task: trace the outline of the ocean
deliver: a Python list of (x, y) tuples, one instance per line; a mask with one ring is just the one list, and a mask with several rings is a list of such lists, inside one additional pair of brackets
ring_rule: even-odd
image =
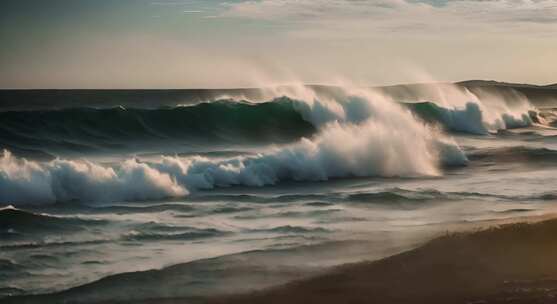
[(26, 300), (41, 303), (49, 293), (60, 292), (66, 301), (85, 302), (173, 297), (199, 298), (264, 288), (322, 272), (332, 266), (381, 258), (413, 247), (434, 236), (467, 227), (482, 227), (491, 223), (554, 213), (557, 203), (557, 88), (472, 82), (463, 84), (442, 83), (375, 88), (294, 85), (261, 89), (209, 90), (174, 90), (4, 91), (0, 93), (0, 223), (0, 300), (18, 301), (20, 295), (37, 295)]

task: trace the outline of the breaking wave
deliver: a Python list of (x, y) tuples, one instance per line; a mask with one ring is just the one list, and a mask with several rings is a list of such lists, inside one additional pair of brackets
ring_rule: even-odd
[(34, 203), (78, 200), (87, 202), (144, 200), (187, 195), (191, 191), (236, 185), (258, 186), (273, 185), (283, 181), (324, 181), (332, 178), (355, 177), (392, 177), (399, 176), (412, 177), (441, 175), (441, 166), (467, 164), (466, 156), (453, 141), (415, 119), (410, 111), (384, 96), (365, 90), (347, 90), (342, 100), (319, 98), (308, 88), (290, 94), (288, 100), (297, 100), (292, 105), (305, 121), (310, 122), (319, 130), (314, 136), (302, 139), (294, 143), (270, 148), (257, 154), (217, 160), (199, 156), (187, 157), (161, 157), (157, 160), (143, 161), (136, 159), (129, 159), (115, 165), (105, 165), (86, 160), (72, 160), (56, 159), (45, 163), (16, 157), (6, 150), (0, 161), (0, 202), (18, 203)]
[(427, 122), (441, 124), (446, 130), (451, 131), (483, 135), (494, 131), (508, 129), (527, 127), (538, 121), (537, 112), (533, 110), (529, 110), (523, 113), (514, 114), (508, 113), (502, 113), (500, 117), (489, 123), (485, 121), (484, 113), (478, 104), (473, 102), (469, 102), (462, 108), (445, 108), (431, 102), (418, 103), (408, 104), (414, 113)]
[(406, 104), (415, 114), (426, 122), (440, 124), (445, 130), (459, 132), (482, 135), (501, 130), (526, 127), (536, 123), (546, 123), (535, 107), (531, 105), (527, 98), (517, 92), (511, 92), (510, 96), (498, 96), (488, 92), (481, 91), (474, 93), (467, 89), (448, 84), (443, 85), (432, 86), (435, 91), (431, 96), (434, 100)]
[[(168, 145), (189, 146), (224, 144), (277, 143), (283, 144), (314, 136), (324, 125), (336, 121), (343, 123), (360, 123), (372, 120), (382, 124), (387, 120), (408, 119), (400, 115), (401, 109), (382, 111), (377, 109), (393, 102), (376, 102), (391, 98), (376, 92), (361, 90), (356, 94), (343, 89), (332, 94), (320, 94), (304, 85), (279, 88), (264, 95), (269, 99), (247, 101), (243, 99), (223, 99), (191, 105), (152, 109), (127, 108), (119, 107), (99, 109), (91, 108), (71, 108), (51, 110), (0, 112), (0, 148), (7, 149), (18, 155), (30, 158), (54, 158), (53, 155), (70, 155), (112, 151), (132, 151), (143, 150), (147, 147)], [(487, 94), (479, 95), (462, 88), (446, 85), (438, 88), (430, 101), (404, 104), (417, 116), (428, 123), (441, 124), (445, 130), (478, 134), (485, 134), (498, 130), (528, 126), (544, 119), (525, 97), (518, 96), (511, 101)]]

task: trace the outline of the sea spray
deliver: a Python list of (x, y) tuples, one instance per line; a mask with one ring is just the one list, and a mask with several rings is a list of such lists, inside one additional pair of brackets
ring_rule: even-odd
[(6, 150), (0, 162), (0, 202), (21, 203), (33, 203), (76, 200), (89, 202), (106, 201), (143, 200), (186, 195), (190, 191), (235, 185), (261, 186), (275, 184), (285, 180), (306, 181), (324, 181), (332, 178), (351, 177), (386, 177), (403, 176), (407, 177), (434, 176), (441, 174), (440, 165), (464, 165), (467, 160), (463, 153), (453, 141), (414, 118), (411, 112), (386, 97), (371, 91), (355, 89), (346, 90), (343, 99), (319, 99), (307, 88), (288, 97), (296, 103), (296, 109), (319, 130), (317, 134), (292, 144), (277, 146), (254, 155), (237, 157), (221, 160), (213, 160), (197, 156), (187, 158), (173, 157), (162, 157), (158, 160), (142, 161), (135, 159), (129, 159), (116, 166), (106, 166), (86, 160), (55, 160), (43, 163), (16, 158)]
[(541, 121), (537, 117), (538, 110), (531, 104), (525, 96), (513, 90), (505, 96), (479, 89), (474, 92), (464, 87), (459, 87), (452, 84), (431, 84), (424, 87), (419, 94), (421, 102), (408, 103), (407, 106), (423, 120), (441, 124), (445, 130), (484, 135), (501, 130), (530, 126), (535, 121)]
[(421, 90), (414, 89), (412, 98), (394, 101), (388, 93), (380, 94), (378, 89), (330, 88), (317, 90), (301, 85), (262, 89), (262, 100), (247, 100), (239, 98), (220, 99), (191, 105), (157, 109), (123, 108), (118, 107), (105, 109), (79, 108), (69, 108), (56, 110), (0, 112), (0, 148), (7, 149), (19, 156), (36, 159), (53, 159), (57, 156), (72, 157), (96, 154), (120, 155), (138, 152), (155, 153), (162, 152), (190, 152), (198, 146), (207, 149), (216, 145), (226, 146), (283, 144), (295, 142), (303, 137), (310, 138), (317, 134), (320, 128), (333, 121), (344, 123), (360, 123), (368, 119), (379, 120), (383, 123), (390, 119), (399, 119), (401, 110), (397, 103), (403, 105), (422, 121), (441, 126), (442, 130), (484, 135), (500, 130), (528, 126), (533, 123), (544, 124), (545, 120), (522, 94), (509, 92), (502, 95), (477, 89), (473, 91), (447, 84), (439, 85), (430, 84)]

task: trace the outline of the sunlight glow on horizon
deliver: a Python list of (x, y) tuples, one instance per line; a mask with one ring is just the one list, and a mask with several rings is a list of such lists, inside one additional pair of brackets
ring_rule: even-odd
[(0, 3), (0, 36), (3, 46), (0, 50), (0, 88), (222, 88), (259, 86), (262, 78), (278, 83), (283, 83), (293, 80), (316, 84), (327, 84), (340, 77), (359, 83), (377, 85), (416, 82), (415, 71), (425, 71), (437, 80), (452, 81), (471, 79), (484, 79), (541, 84), (556, 83), (554, 72), (557, 68), (557, 24), (557, 0), (420, 1), (400, 0), (361, 1), (341, 0), (273, 0), (251, 1), (115, 1), (56, 0), (45, 2), (7, 0)]

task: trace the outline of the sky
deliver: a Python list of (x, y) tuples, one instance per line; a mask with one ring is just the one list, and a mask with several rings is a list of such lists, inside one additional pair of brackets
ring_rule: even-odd
[(317, 84), (333, 84), (343, 81), (368, 85), (377, 85), (431, 81), (455, 81), (471, 79), (491, 79), (503, 81), (542, 84), (557, 83), (557, 0), (274, 0), (235, 1), (195, 0), (1, 0), (0, 5), (0, 88), (215, 88), (250, 87), (297, 82)]

